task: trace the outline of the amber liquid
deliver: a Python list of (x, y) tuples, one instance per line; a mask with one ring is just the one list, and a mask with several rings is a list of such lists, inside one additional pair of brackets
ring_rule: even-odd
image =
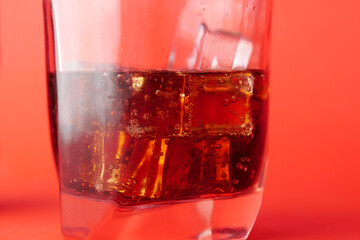
[(51, 75), (49, 86), (54, 146), (60, 171), (61, 187), (63, 192), (93, 198), (109, 199), (124, 207), (180, 200), (192, 200), (209, 197), (229, 197), (258, 188), (260, 175), (264, 171), (265, 144), (267, 128), (268, 102), (268, 79), (265, 73), (257, 70), (249, 71), (218, 72), (134, 71), (119, 71), (104, 72), (65, 72)]

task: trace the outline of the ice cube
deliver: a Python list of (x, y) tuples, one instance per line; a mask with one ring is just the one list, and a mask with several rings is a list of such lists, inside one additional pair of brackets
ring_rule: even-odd
[(202, 5), (202, 3), (195, 1), (190, 1), (185, 6), (179, 20), (173, 45), (172, 50), (169, 56), (168, 65), (168, 69), (233, 69), (242, 70), (246, 69), (248, 65), (253, 52), (253, 42), (242, 35), (243, 27), (240, 20), (248, 16), (239, 17), (238, 13), (243, 11), (247, 7), (242, 3), (229, 2), (225, 3), (213, 2)]

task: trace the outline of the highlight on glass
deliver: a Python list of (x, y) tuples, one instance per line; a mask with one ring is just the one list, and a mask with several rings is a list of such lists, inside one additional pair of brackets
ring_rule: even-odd
[(272, 1), (268, 0), (92, 0), (44, 0), (44, 6), (47, 53), (47, 71), (49, 111), (55, 160), (58, 168), (61, 196), (62, 234), (68, 239), (247, 239), (261, 205), (267, 159), (267, 139), (269, 68), (269, 38)]

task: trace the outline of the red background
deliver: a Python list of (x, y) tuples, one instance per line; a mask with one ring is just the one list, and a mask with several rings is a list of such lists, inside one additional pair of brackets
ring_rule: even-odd
[[(360, 239), (360, 153), (359, 149), (360, 131), (360, 79), (359, 75), (360, 51), (360, 0), (337, 1), (333, 0), (294, 1), (284, 0), (274, 0), (271, 56), (271, 97), (269, 165), (263, 204), (250, 239)], [(0, 78), (0, 239), (61, 239), (58, 207), (58, 185), (50, 145), (49, 129), (47, 115), (42, 0), (1, 0), (0, 5), (0, 27), (1, 33)]]

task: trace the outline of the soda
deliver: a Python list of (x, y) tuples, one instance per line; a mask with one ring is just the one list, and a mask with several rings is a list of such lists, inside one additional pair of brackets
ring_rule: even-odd
[(94, 199), (105, 199), (117, 204), (119, 209), (142, 207), (150, 207), (158, 204), (193, 201), (200, 199), (230, 198), (260, 188), (264, 165), (268, 110), (268, 75), (263, 71), (257, 70), (235, 71), (172, 71), (158, 70), (144, 71), (129, 69), (106, 71), (61, 72), (50, 74), (49, 81), (50, 110), (52, 121), (52, 133), (56, 158), (60, 171), (61, 189), (63, 193)]

